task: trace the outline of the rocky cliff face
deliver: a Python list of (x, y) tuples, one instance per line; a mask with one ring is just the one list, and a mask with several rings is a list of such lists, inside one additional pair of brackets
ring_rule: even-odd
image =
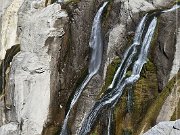
[[(52, 135), (59, 134), (71, 100), (75, 91), (83, 81), (87, 74), (91, 51), (89, 47), (89, 43), (93, 20), (96, 13), (104, 1), (102, 0), (69, 0), (56, 2), (53, 0), (0, 0), (0, 71), (0, 135)], [(131, 88), (126, 88), (125, 92), (114, 110), (113, 134), (153, 134), (162, 126), (173, 127), (174, 122), (160, 124), (146, 133), (145, 132), (159, 122), (180, 119), (179, 103), (179, 75), (180, 59), (179, 26), (179, 9), (173, 11), (158, 15), (158, 22), (151, 46), (147, 62), (143, 68), (139, 81)], [(82, 122), (94, 104), (105, 92), (112, 80), (118, 65), (121, 61), (125, 50), (129, 47), (132, 42), (137, 25), (143, 16), (147, 13), (158, 13), (162, 10), (170, 9), (176, 2), (173, 0), (110, 0), (104, 11), (102, 19), (103, 58), (100, 70), (90, 81), (70, 113), (70, 118), (68, 122), (68, 126), (69, 134), (77, 134), (82, 124)], [(104, 110), (100, 118), (98, 118), (92, 130), (91, 134), (96, 135), (106, 135), (107, 131), (103, 128), (108, 126), (107, 112)], [(129, 105), (127, 101), (130, 92), (132, 103), (129, 110)], [(169, 130), (163, 132), (169, 134)], [(179, 132), (173, 130), (174, 134)]]

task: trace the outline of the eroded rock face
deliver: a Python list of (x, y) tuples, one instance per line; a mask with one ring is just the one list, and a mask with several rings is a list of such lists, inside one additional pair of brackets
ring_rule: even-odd
[(174, 88), (173, 88), (171, 93), (169, 95), (164, 102), (164, 103), (161, 109), (157, 118), (156, 123), (158, 123), (164, 121), (170, 121), (171, 119), (171, 118), (178, 107), (178, 103), (180, 102), (180, 86), (178, 84), (179, 82), (178, 79), (174, 86)]
[(6, 7), (9, 3), (9, 5), (6, 10), (5, 9), (2, 15), (1, 32), (1, 38), (0, 42), (1, 40), (0, 49), (0, 60), (3, 60), (6, 54), (6, 50), (10, 48), (14, 45), (19, 44), (19, 43), (17, 35), (17, 29), (18, 17), (17, 13), (24, 0), (13, 0), (10, 4), (10, 1), (5, 3), (5, 6), (3, 3), (2, 5)]
[[(43, 127), (48, 115), (50, 100), (50, 77), (49, 62), (50, 60), (48, 55), (45, 55), (41, 57), (38, 57), (38, 55), (34, 53), (24, 52), (26, 53), (20, 53), (13, 59), (10, 75), (10, 80), (9, 93), (7, 93), (7, 99), (11, 99), (13, 101), (9, 102), (7, 100), (6, 105), (10, 105), (9, 116), (8, 121), (18, 121), (19, 124), (22, 124), (21, 134), (25, 134), (23, 135), (30, 134), (41, 134)], [(31, 127), (30, 129), (27, 127)]]
[(0, 129), (0, 134), (3, 135), (18, 135), (19, 133), (18, 128), (18, 124), (14, 122), (10, 122), (12, 123), (9, 123), (5, 125), (3, 125)]
[(152, 0), (153, 5), (157, 7), (160, 6), (158, 7), (168, 6), (169, 4), (174, 2), (174, 0)]
[(19, 10), (21, 3), (21, 1), (9, 0), (3, 1), (5, 0), (0, 0), (0, 93), (3, 95), (0, 95), (0, 126), (4, 124), (5, 124), (5, 119), (4, 106), (4, 94), (2, 94), (3, 89), (5, 85), (4, 83), (4, 79), (5, 77), (3, 71), (4, 67), (3, 69), (2, 64), (4, 65), (2, 62), (5, 57), (6, 53), (7, 50), (9, 49), (19, 41), (16, 40), (17, 38), (16, 34), (17, 30), (17, 20), (18, 16), (17, 15), (17, 11)]
[(129, 0), (125, 2), (126, 6), (126, 8), (130, 11), (128, 12), (134, 13), (138, 13), (144, 11), (148, 11), (154, 9), (153, 5), (145, 0)]
[[(6, 123), (8, 123), (0, 128), (0, 130), (4, 131), (4, 135), (12, 135), (16, 134), (29, 135), (38, 135), (42, 134), (43, 127), (46, 123), (48, 118), (50, 102), (51, 90), (51, 63), (54, 59), (52, 57), (57, 49), (58, 50), (59, 46), (54, 45), (54, 48), (46, 42), (50, 38), (56, 39), (61, 38), (64, 34), (64, 30), (63, 28), (68, 19), (66, 12), (61, 10), (61, 6), (57, 4), (51, 5), (45, 8), (39, 7), (41, 8), (36, 9), (31, 5), (31, 1), (25, 1), (22, 6), (20, 10), (19, 17), (19, 26), (21, 27), (20, 36), (21, 51), (15, 56), (12, 62), (8, 85), (5, 92), (6, 94), (5, 106), (8, 108), (6, 112)], [(18, 122), (16, 129), (18, 133), (8, 131), (9, 126), (9, 122), (13, 122), (11, 121)], [(55, 49), (50, 51), (49, 48), (50, 48)]]
[(180, 68), (180, 60), (179, 62), (180, 58), (180, 38), (179, 40), (180, 34), (180, 28), (177, 29), (176, 27), (177, 35), (177, 39), (175, 49), (176, 49), (173, 62), (173, 65), (171, 69), (169, 80), (171, 79), (176, 75)]
[[(159, 91), (160, 91), (164, 88), (167, 83), (169, 79), (171, 70), (172, 68), (174, 57), (175, 52), (176, 48), (176, 42), (178, 46), (178, 40), (177, 36), (178, 34), (176, 28), (177, 30), (179, 26), (180, 28), (180, 24), (176, 22), (179, 22), (178, 18), (180, 18), (179, 14), (176, 14), (176, 11), (173, 12), (169, 12), (160, 16), (160, 22), (158, 28), (158, 33), (157, 31), (158, 36), (157, 40), (155, 44), (155, 51), (154, 56), (155, 54), (154, 60), (157, 67), (157, 75), (159, 83)], [(178, 10), (177, 12), (179, 12)]]

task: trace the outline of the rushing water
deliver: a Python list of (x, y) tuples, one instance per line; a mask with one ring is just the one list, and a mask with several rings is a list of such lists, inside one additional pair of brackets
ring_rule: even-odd
[(136, 31), (135, 36), (133, 43), (127, 50), (125, 53), (121, 63), (115, 74), (112, 82), (109, 87), (109, 89), (113, 88), (118, 77), (120, 81), (121, 81), (126, 72), (127, 68), (128, 68), (132, 61), (132, 59), (137, 52), (137, 49), (136, 49), (138, 45), (140, 45), (142, 37), (143, 32), (145, 25), (145, 23), (147, 15), (145, 15), (142, 19)]
[(100, 68), (101, 63), (102, 59), (103, 49), (103, 45), (101, 31), (101, 16), (103, 12), (103, 10), (107, 4), (109, 2), (105, 2), (100, 8), (96, 14), (95, 18), (94, 18), (92, 30), (90, 40), (89, 45), (91, 49), (92, 54), (91, 55), (91, 59), (89, 64), (88, 73), (87, 77), (85, 79), (82, 83), (81, 85), (76, 91), (74, 95), (70, 104), (69, 110), (68, 111), (65, 117), (64, 121), (60, 135), (66, 135), (68, 134), (67, 129), (67, 124), (71, 110), (77, 101), (80, 96), (82, 92), (93, 76), (97, 73)]
[(179, 7), (180, 9), (180, 5), (178, 4), (175, 5), (170, 9), (162, 11), (164, 13), (173, 11), (178, 9)]
[[(80, 130), (79, 135), (85, 135), (89, 133), (96, 119), (102, 110), (105, 108), (109, 109), (108, 112), (108, 125), (107, 134), (110, 135), (111, 133), (113, 113), (113, 109), (116, 104), (119, 100), (126, 86), (132, 86), (140, 77), (140, 73), (143, 67), (146, 62), (151, 41), (157, 24), (157, 16), (152, 17), (152, 19), (148, 18), (149, 14), (146, 14), (141, 20), (136, 30), (133, 42), (131, 46), (127, 50), (125, 53), (121, 63), (118, 68), (110, 85), (107, 91), (95, 104), (87, 116), (84, 120), (82, 126)], [(67, 124), (71, 110), (77, 101), (81, 94), (84, 89), (91, 79), (99, 70), (101, 65), (103, 50), (103, 45), (101, 31), (101, 17), (104, 9), (108, 2), (105, 2), (100, 8), (97, 13), (94, 19), (92, 29), (89, 45), (92, 52), (88, 70), (88, 74), (87, 76), (75, 93), (70, 104), (69, 109), (66, 115), (60, 135), (68, 135), (67, 128)], [(177, 4), (170, 9), (162, 11), (161, 13), (164, 13), (176, 10), (180, 7), (180, 5)], [(132, 65), (132, 73), (130, 77), (126, 76), (128, 70)], [(151, 20), (148, 24), (148, 28), (145, 32), (145, 27), (148, 19)], [(128, 95), (128, 102), (130, 102), (130, 96), (132, 95)]]
[[(111, 85), (110, 85), (109, 89), (112, 89), (107, 93), (99, 100), (95, 103), (94, 107), (93, 107), (84, 121), (80, 130), (79, 135), (85, 135), (90, 132), (91, 129), (97, 117), (103, 109), (107, 107), (112, 108), (117, 102), (122, 94), (124, 89), (126, 85), (131, 85), (139, 79), (142, 68), (146, 61), (148, 53), (148, 50), (150, 46), (151, 41), (157, 23), (157, 19), (155, 16), (152, 20), (145, 35), (143, 42), (141, 42), (142, 38), (143, 30), (144, 30), (145, 22), (147, 15), (146, 15), (141, 21), (138, 27), (135, 35), (134, 42), (125, 53), (123, 60), (116, 73)], [(142, 43), (140, 52), (137, 60), (134, 62), (131, 76), (127, 78), (126, 77), (127, 70), (130, 65), (133, 61), (133, 58), (137, 52), (136, 46), (141, 44)]]

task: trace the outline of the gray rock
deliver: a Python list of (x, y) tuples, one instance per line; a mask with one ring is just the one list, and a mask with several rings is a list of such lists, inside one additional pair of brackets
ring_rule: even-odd
[[(6, 113), (6, 122), (17, 121), (20, 126), (21, 124), (21, 132), (18, 128), (18, 134), (25, 135), (40, 135), (47, 120), (49, 112), (50, 99), (51, 85), (51, 64), (53, 52), (57, 49), (54, 44), (54, 50), (52, 51), (49, 51), (50, 46), (47, 45), (47, 40), (52, 37), (57, 38), (64, 36), (64, 32), (63, 28), (68, 19), (65, 11), (62, 11), (60, 5), (56, 4), (51, 5), (45, 8), (36, 10), (29, 8), (32, 3), (28, 1), (29, 3), (24, 2), (19, 13), (19, 22), (18, 26), (21, 26), (20, 38), (21, 50), (14, 58), (11, 65), (11, 70), (8, 85), (6, 89), (6, 103), (9, 107)], [(1, 126), (0, 130), (7, 131), (8, 135), (12, 135), (17, 134), (13, 132), (9, 129), (9, 124)], [(28, 17), (25, 20), (24, 17)], [(24, 9), (26, 9), (24, 13)], [(3, 131), (4, 135), (6, 135)]]
[(163, 134), (168, 135), (171, 131), (173, 128), (173, 126), (175, 122), (174, 121), (168, 122), (169, 121), (165, 122), (161, 122), (148, 131), (143, 135), (152, 135), (152, 134), (156, 135), (154, 134), (158, 135), (162, 135)]
[(163, 104), (159, 113), (156, 120), (156, 123), (158, 123), (162, 121), (170, 121), (171, 119), (171, 118), (176, 110), (177, 107), (178, 109), (178, 104), (180, 101), (180, 86), (178, 86), (178, 82), (174, 84), (174, 87), (173, 87), (171, 92), (164, 102), (164, 104)]
[(174, 125), (173, 128), (178, 129), (176, 130), (180, 130), (180, 120), (177, 120)]
[[(175, 22), (178, 21), (179, 23), (179, 19), (177, 21), (176, 16), (177, 18), (180, 18), (180, 14), (176, 14), (175, 10), (174, 12), (169, 12), (161, 15), (160, 17), (160, 21), (157, 33), (158, 33), (158, 37), (154, 45), (155, 45), (155, 49), (153, 53), (152, 51), (152, 57), (154, 54), (154, 61), (157, 68), (157, 76), (159, 88), (159, 91), (163, 90), (169, 80), (170, 75), (173, 64), (174, 57), (176, 48), (177, 33), (176, 28), (180, 27), (180, 24), (174, 25), (178, 22)], [(178, 17), (177, 16), (178, 15)]]
[(161, 122), (155, 126), (150, 129), (150, 130), (143, 134), (146, 135), (178, 135), (180, 134), (180, 130), (177, 128), (173, 128), (176, 127), (178, 125), (179, 127), (180, 121), (180, 120), (176, 120), (178, 121), (167, 121)]
[[(6, 54), (6, 50), (11, 48), (14, 45), (19, 44), (19, 42), (17, 34), (17, 30), (18, 16), (18, 11), (23, 2), (23, 0), (15, 0), (10, 3), (10, 1), (5, 2), (5, 8), (3, 8), (2, 20), (1, 25), (1, 34), (0, 52), (0, 61), (3, 60)], [(7, 10), (6, 8), (7, 6)]]
[(179, 39), (180, 35), (180, 28), (178, 28), (177, 32), (178, 30), (177, 34), (176, 47), (175, 46), (176, 49), (174, 57), (173, 63), (170, 74), (169, 80), (170, 80), (177, 74), (180, 69), (180, 61), (179, 63), (180, 57), (180, 37)]
[(171, 3), (175, 1), (173, 0), (151, 0), (153, 1), (153, 5), (156, 7), (160, 7), (167, 6)]
[(126, 8), (132, 13), (136, 13), (144, 11), (147, 11), (155, 9), (151, 3), (150, 3), (145, 0), (129, 0), (125, 2)]
[(9, 123), (5, 125), (4, 124), (1, 128), (0, 126), (0, 135), (19, 135), (18, 128), (18, 124), (13, 122), (12, 122), (10, 123)]
[(3, 99), (4, 95), (0, 95), (0, 125), (1, 127), (4, 123), (5, 118), (4, 107), (4, 100)]

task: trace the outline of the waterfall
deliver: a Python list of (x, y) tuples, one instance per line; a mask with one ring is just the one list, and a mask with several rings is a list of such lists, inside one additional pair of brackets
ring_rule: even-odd
[(127, 103), (127, 112), (130, 113), (132, 112), (133, 102), (133, 87), (131, 85), (130, 89), (128, 89)]
[[(148, 52), (153, 35), (157, 23), (157, 19), (155, 16), (149, 25), (148, 29), (143, 40), (143, 42), (141, 42), (143, 30), (144, 30), (145, 22), (147, 15), (141, 20), (141, 21), (136, 31), (136, 32), (133, 44), (129, 47), (125, 54), (122, 62), (117, 71), (111, 84), (109, 88), (109, 92), (105, 94), (102, 98), (97, 101), (83, 122), (82, 126), (80, 130), (79, 135), (85, 135), (89, 133), (97, 117), (103, 109), (107, 107), (110, 108), (114, 107), (117, 102), (121, 96), (125, 87), (128, 85), (132, 85), (134, 83), (139, 79), (142, 68), (145, 63), (147, 58)], [(132, 75), (126, 79), (125, 75), (129, 66), (133, 62), (132, 59), (135, 55), (137, 52), (136, 46), (142, 44), (141, 47), (140, 53), (137, 60), (134, 63), (132, 71)]]
[(106, 6), (108, 2), (105, 2), (100, 8), (96, 14), (95, 18), (94, 19), (91, 34), (89, 45), (91, 49), (92, 54), (91, 55), (91, 59), (89, 64), (88, 73), (87, 77), (85, 79), (82, 83), (81, 85), (76, 91), (70, 104), (69, 110), (68, 111), (65, 117), (64, 121), (60, 135), (64, 135), (68, 134), (67, 131), (67, 124), (71, 110), (79, 98), (84, 89), (94, 75), (99, 71), (102, 59), (103, 51), (103, 45), (101, 31), (101, 16), (105, 7)]
[(112, 123), (113, 115), (114, 111), (113, 108), (109, 110), (108, 115), (108, 124), (107, 135), (111, 135), (112, 127)]
[[(115, 83), (115, 82), (117, 79), (118, 77), (120, 81), (121, 79), (122, 81), (122, 79), (125, 74), (127, 69), (131, 63), (132, 62), (132, 58), (133, 58), (137, 51), (136, 47), (139, 45), (140, 45), (141, 40), (143, 32), (145, 25), (145, 20), (146, 22), (147, 13), (142, 19), (138, 26), (136, 31), (135, 36), (133, 43), (127, 50), (125, 53), (121, 63), (117, 70), (115, 74), (112, 82), (108, 88), (109, 88), (109, 89), (114, 87)], [(129, 65), (127, 66), (124, 65)]]

